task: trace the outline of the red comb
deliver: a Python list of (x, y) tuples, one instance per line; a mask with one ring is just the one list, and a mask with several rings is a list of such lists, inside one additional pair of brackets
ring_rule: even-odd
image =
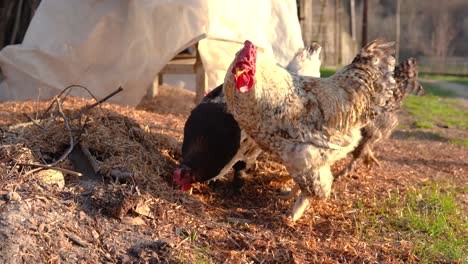
[(253, 43), (248, 40), (245, 40), (243, 48), (237, 55), (234, 66), (231, 71), (235, 78), (236, 86), (238, 90), (242, 93), (246, 92), (252, 88), (254, 84), (254, 77), (256, 70), (255, 65), (256, 63), (257, 49)]

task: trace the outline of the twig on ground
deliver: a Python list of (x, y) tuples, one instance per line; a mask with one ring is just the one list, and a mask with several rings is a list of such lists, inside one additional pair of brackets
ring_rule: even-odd
[(31, 117), (28, 115), (24, 113), (23, 112), (23, 116), (24, 116), (31, 122), (35, 125), (43, 130), (45, 130), (45, 128), (35, 120)]
[(87, 111), (96, 106), (101, 104), (109, 99), (118, 93), (124, 90), (122, 89), (124, 88), (120, 87), (116, 89), (116, 90), (105, 97), (101, 99), (90, 105), (86, 106), (80, 110), (77, 116), (73, 116), (72, 119), (81, 117), (82, 114)]
[(82, 152), (88, 160), (94, 172), (94, 173), (98, 173), (98, 172), (100, 169), (99, 165), (94, 157), (90, 152), (88, 148), (79, 143), (79, 147), (81, 148)]
[(85, 248), (90, 246), (90, 243), (89, 243), (85, 241), (79, 237), (73, 234), (69, 233), (64, 233), (64, 235), (68, 238), (74, 243), (82, 247), (86, 247)]
[[(80, 177), (83, 176), (81, 173), (74, 171), (58, 167), (49, 165), (42, 164), (28, 163), (19, 163), (16, 165), (24, 166), (39, 167), (33, 172), (41, 171), (39, 170), (46, 169), (51, 169), (64, 172), (72, 175)], [(29, 171), (25, 174), (22, 176), (31, 174), (33, 170)]]
[[(29, 171), (22, 175), (22, 177), (25, 177), (30, 175), (34, 173), (45, 169), (45, 167), (41, 167), (43, 166), (36, 168)], [(34, 165), (30, 165), (33, 166), (37, 164), (32, 164)], [(29, 165), (31, 164), (26, 164)]]
[[(81, 88), (88, 92), (92, 98), (93, 97), (97, 102), (99, 100), (93, 95), (89, 89), (83, 86), (79, 85), (70, 85), (60, 92), (56, 97), (56, 98), (60, 98), (64, 93), (72, 88), (77, 87), (77, 88)], [(55, 103), (55, 99), (44, 112), (40, 119), (44, 119), (46, 114), (50, 111)]]
[(67, 157), (72, 151), (74, 147), (74, 141), (71, 127), (67, 118), (63, 112), (60, 102), (58, 98), (55, 99), (55, 100), (57, 104), (59, 113), (62, 117), (64, 120), (65, 126), (66, 126), (69, 139), (69, 144), (70, 144), (67, 150), (55, 161), (51, 163), (50, 163), (46, 165), (53, 166), (66, 159)]

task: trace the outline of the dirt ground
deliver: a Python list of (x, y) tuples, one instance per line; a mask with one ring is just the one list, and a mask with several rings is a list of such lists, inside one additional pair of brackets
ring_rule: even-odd
[[(240, 196), (225, 198), (223, 190), (227, 181), (214, 191), (204, 184), (196, 185), (193, 195), (173, 191), (171, 184), (172, 172), (178, 163), (184, 122), (193, 106), (193, 93), (175, 88), (162, 87), (160, 96), (152, 101), (146, 101), (135, 109), (106, 104), (89, 111), (86, 129), (81, 131), (80, 142), (95, 157), (100, 168), (98, 172), (86, 173), (68, 159), (56, 166), (67, 169), (83, 171), (83, 177), (65, 173), (63, 179), (54, 180), (43, 172), (30, 172), (35, 168), (20, 164), (49, 162), (63, 153), (68, 143), (66, 124), (58, 117), (42, 128), (33, 124), (18, 127), (13, 125), (30, 121), (25, 115), (32, 117), (44, 112), (51, 102), (0, 103), (1, 147), (0, 152), (0, 263), (246, 263), (419, 263), (414, 254), (414, 241), (382, 238), (374, 241), (363, 240), (356, 234), (356, 203), (386, 198), (389, 193), (402, 192), (421, 183), (432, 180), (452, 181), (461, 186), (467, 186), (468, 164), (468, 148), (430, 137), (430, 131), (406, 129), (396, 129), (391, 138), (378, 145), (375, 151), (382, 166), (369, 170), (359, 163), (354, 172), (334, 184), (331, 198), (327, 201), (314, 201), (311, 207), (296, 224), (291, 225), (286, 217), (294, 201), (284, 201), (278, 198), (280, 190), (292, 184), (283, 166), (262, 155), (255, 170), (251, 171)], [(92, 100), (70, 99), (68, 104), (63, 104), (65, 114), (71, 116)], [(116, 180), (114, 170), (132, 176)], [(333, 168), (336, 172), (344, 166), (345, 161), (341, 161)], [(460, 197), (467, 209), (467, 197)]]

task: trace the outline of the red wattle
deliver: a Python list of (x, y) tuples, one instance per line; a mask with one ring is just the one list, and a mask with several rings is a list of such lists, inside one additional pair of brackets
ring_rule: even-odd
[(191, 187), (192, 188), (191, 184), (185, 184), (181, 186), (181, 190), (184, 191), (190, 191)]

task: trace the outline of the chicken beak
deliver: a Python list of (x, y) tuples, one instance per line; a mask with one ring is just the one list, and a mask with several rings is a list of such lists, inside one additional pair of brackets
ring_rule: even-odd
[(236, 74), (234, 76), (237, 81), (237, 78), (245, 72), (245, 69), (241, 69), (243, 70), (236, 70)]

